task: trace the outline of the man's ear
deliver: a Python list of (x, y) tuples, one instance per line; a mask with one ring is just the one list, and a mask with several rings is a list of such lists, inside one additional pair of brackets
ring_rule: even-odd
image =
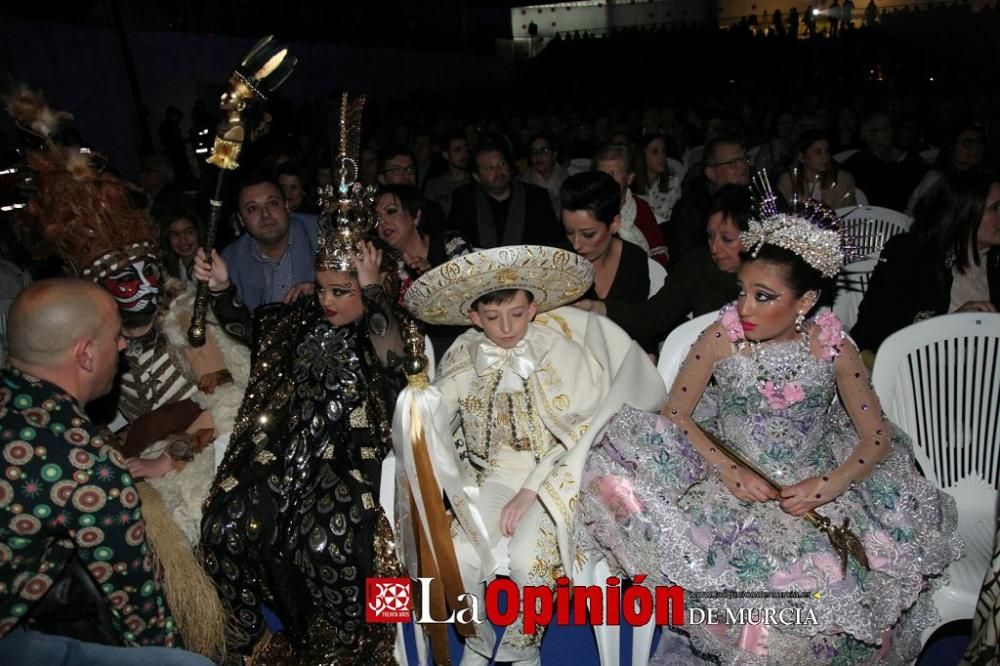
[(482, 320), (480, 315), (478, 311), (474, 308), (469, 311), (469, 316), (471, 320), (475, 326), (481, 329), (483, 328), (482, 324)]
[(631, 187), (635, 179), (636, 176), (637, 175), (633, 172), (628, 175), (627, 179), (626, 184), (627, 187)]
[(93, 372), (96, 366), (96, 342), (91, 338), (81, 338), (74, 347), (74, 358), (78, 367), (87, 372)]
[(386, 184), (384, 175), (380, 173), (377, 177), (377, 180), (380, 185), (384, 185)]
[(528, 307), (529, 321), (534, 319), (535, 315), (537, 314), (538, 308), (538, 304), (536, 301), (532, 301), (532, 302)]

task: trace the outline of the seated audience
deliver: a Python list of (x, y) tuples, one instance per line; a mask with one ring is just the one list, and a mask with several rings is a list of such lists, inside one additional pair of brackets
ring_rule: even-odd
[(933, 316), (956, 312), (997, 312), (1000, 304), (1000, 180), (981, 173), (960, 173), (945, 176), (918, 202), (910, 231), (896, 235), (887, 241), (859, 308), (858, 321), (850, 332), (870, 366), (882, 342), (891, 334), (917, 321)]
[(795, 142), (793, 161), (792, 167), (779, 175), (776, 186), (778, 191), (789, 203), (794, 197), (800, 200), (811, 199), (823, 202), (834, 209), (856, 205), (854, 178), (850, 173), (838, 167), (831, 156), (829, 139), (823, 130), (811, 129), (802, 133)]

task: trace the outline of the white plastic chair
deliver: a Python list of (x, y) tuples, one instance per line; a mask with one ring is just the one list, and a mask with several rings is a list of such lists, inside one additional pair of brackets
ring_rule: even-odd
[(687, 168), (685, 164), (676, 159), (668, 157), (667, 160), (667, 166), (672, 178), (678, 181), (683, 181), (687, 172)]
[(686, 151), (682, 159), (685, 170), (685, 172), (690, 172), (695, 167), (699, 165), (703, 160), (704, 146), (696, 146)]
[(657, 368), (664, 381), (667, 391), (669, 392), (680, 366), (694, 343), (702, 331), (718, 318), (718, 312), (709, 312), (687, 321), (676, 328), (668, 335), (660, 351)]
[(839, 152), (833, 155), (833, 159), (839, 164), (842, 164), (848, 159), (855, 154), (859, 152), (859, 149), (847, 149)]
[(667, 276), (667, 271), (663, 265), (651, 258), (648, 258), (648, 269), (650, 286), (649, 291), (649, 296), (651, 297), (660, 290), (664, 283)]
[(938, 628), (950, 622), (973, 617), (984, 570), (989, 567), (997, 515), (997, 501), (1000, 496), (1000, 375), (997, 371), (1000, 357), (1000, 314), (960, 313), (939, 316), (911, 325), (889, 336), (878, 349), (872, 376), (873, 385), (887, 416), (912, 437), (914, 454), (926, 477), (955, 498), (958, 506), (959, 530), (966, 543), (966, 554), (947, 569), (949, 582), (934, 592), (934, 604), (941, 617), (939, 624), (924, 631), (922, 638), (925, 642)]
[(860, 304), (863, 299), (872, 274), (878, 262), (877, 257), (870, 257), (846, 265), (836, 277), (834, 287), (834, 298), (833, 311), (841, 321), (844, 329), (849, 331), (856, 323)]
[(924, 162), (929, 165), (933, 165), (937, 160), (940, 154), (940, 149), (935, 147), (931, 147), (924, 150), (919, 153)]
[(567, 167), (567, 171), (568, 175), (575, 175), (584, 172), (588, 172), (592, 170), (592, 160), (588, 158), (575, 158), (570, 161)]
[(871, 206), (859, 206), (837, 209), (838, 214), (843, 216), (843, 224), (847, 229), (850, 242), (861, 247), (861, 252), (865, 255), (877, 256), (888, 239), (897, 234), (909, 230), (913, 220), (903, 213), (887, 208)]

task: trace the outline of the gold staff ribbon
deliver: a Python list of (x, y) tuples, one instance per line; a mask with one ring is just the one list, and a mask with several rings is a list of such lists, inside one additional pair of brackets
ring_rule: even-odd
[[(845, 517), (842, 525), (837, 526), (827, 517), (820, 514), (815, 510), (811, 510), (802, 517), (827, 535), (832, 547), (840, 556), (842, 567), (842, 573), (846, 574), (848, 555), (852, 556), (866, 570), (870, 569), (867, 557), (860, 539), (849, 530), (849, 518)], [(739, 452), (725, 444), (709, 432), (703, 431), (712, 443), (725, 455), (732, 460), (744, 466), (757, 475), (776, 491), (781, 492), (784, 488), (771, 479), (757, 466)]]

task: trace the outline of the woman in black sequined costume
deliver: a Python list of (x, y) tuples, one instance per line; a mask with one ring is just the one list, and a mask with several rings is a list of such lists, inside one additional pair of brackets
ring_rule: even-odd
[[(255, 663), (390, 664), (393, 660), (394, 625), (364, 623), (364, 582), (368, 576), (400, 576), (390, 527), (377, 498), (383, 459), (391, 447), (390, 415), (395, 393), (402, 385), (402, 373), (395, 373), (403, 348), (394, 302), (380, 283), (382, 252), (369, 242), (354, 242), (353, 250), (334, 256), (330, 234), (317, 253), (316, 295), (304, 297), (292, 304), (260, 308), (254, 313), (251, 378), (231, 442), (204, 510), (201, 545), (205, 567), (216, 582), (245, 640), (233, 646), (235, 652), (248, 653), (263, 633), (262, 602), (279, 616), (286, 630), (271, 641)], [(250, 330), (248, 316), (231, 289), (217, 294), (213, 306), (222, 323), (243, 319), (242, 330)], [(214, 254), (211, 272), (217, 285), (226, 268)], [(353, 262), (354, 271), (335, 270), (347, 261)]]

